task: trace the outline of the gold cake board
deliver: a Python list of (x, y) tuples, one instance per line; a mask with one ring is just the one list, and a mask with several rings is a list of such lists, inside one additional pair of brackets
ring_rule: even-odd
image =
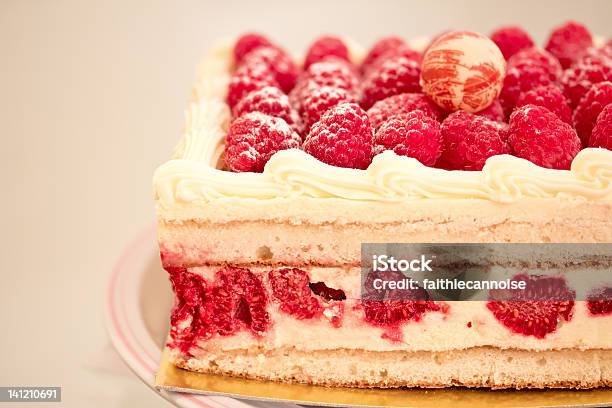
[(191, 372), (177, 367), (169, 362), (168, 351), (164, 350), (158, 373), (155, 379), (155, 387), (160, 390), (198, 394), (227, 396), (241, 399), (277, 402), (281, 401), (299, 404), (325, 406), (392, 407), (454, 408), (525, 407), (571, 407), (612, 406), (612, 389), (579, 390), (496, 390), (459, 388), (437, 389), (375, 389), (333, 388), (300, 384), (288, 384), (266, 381), (260, 381)]

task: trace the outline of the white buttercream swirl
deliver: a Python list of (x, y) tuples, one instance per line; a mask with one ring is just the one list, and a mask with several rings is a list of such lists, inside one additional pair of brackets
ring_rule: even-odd
[(449, 171), (427, 167), (414, 159), (398, 156), (390, 151), (377, 155), (367, 170), (344, 169), (324, 164), (301, 150), (293, 149), (276, 153), (266, 165), (263, 173), (234, 173), (216, 168), (223, 149), (223, 141), (231, 115), (224, 101), (231, 62), (231, 46), (224, 45), (216, 48), (201, 66), (201, 75), (194, 89), (194, 101), (187, 116), (187, 123), (182, 140), (177, 147), (173, 159), (159, 166), (154, 176), (155, 195), (159, 205), (166, 209), (185, 204), (204, 205), (210, 201), (222, 198), (246, 198), (262, 200), (303, 196), (317, 198), (337, 198), (361, 201), (398, 202), (410, 200), (434, 198), (464, 199), (473, 198), (505, 203), (514, 202), (524, 197), (547, 198), (560, 196), (581, 197), (593, 200), (612, 200), (612, 152), (604, 149), (585, 149), (576, 156), (570, 170), (554, 170), (542, 168), (522, 159), (506, 155), (490, 157), (481, 172)]

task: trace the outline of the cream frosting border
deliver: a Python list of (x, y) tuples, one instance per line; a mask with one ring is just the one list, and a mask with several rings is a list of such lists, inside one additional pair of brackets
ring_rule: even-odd
[[(225, 99), (233, 62), (231, 42), (223, 42), (214, 47), (200, 65), (198, 78), (193, 90), (192, 101), (186, 115), (186, 122), (182, 137), (171, 159), (157, 168), (153, 177), (154, 195), (160, 209), (170, 209), (186, 205), (204, 206), (211, 201), (224, 198), (272, 200), (280, 198), (336, 198), (359, 201), (400, 202), (422, 199), (480, 199), (503, 203), (510, 203), (525, 198), (581, 197), (592, 200), (612, 200), (612, 150), (586, 148), (575, 157), (570, 170), (552, 170), (539, 167), (525, 160), (508, 155), (496, 156), (489, 159), (481, 172), (449, 171), (426, 167), (414, 159), (399, 156), (389, 151), (376, 156), (367, 170), (346, 169), (327, 165), (297, 148), (276, 153), (266, 165), (263, 173), (235, 173), (218, 169), (223, 151), (223, 141), (232, 115)], [(352, 46), (352, 57), (357, 61), (364, 53), (356, 46)]]

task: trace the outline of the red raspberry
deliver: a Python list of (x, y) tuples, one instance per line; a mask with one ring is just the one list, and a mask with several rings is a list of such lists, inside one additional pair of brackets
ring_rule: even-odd
[(612, 288), (606, 287), (588, 296), (587, 300), (588, 300), (587, 306), (591, 315), (596, 316), (602, 316), (612, 314)]
[(298, 319), (309, 319), (320, 316), (324, 309), (317, 298), (312, 296), (312, 292), (309, 286), (310, 280), (308, 273), (300, 269), (294, 268), (283, 268), (270, 271), (268, 276), (272, 290), (273, 297), (280, 302), (279, 308), (283, 312), (293, 316)]
[(350, 91), (355, 91), (358, 84), (358, 78), (355, 70), (350, 65), (345, 63), (341, 60), (334, 58), (329, 58), (327, 60), (315, 63), (309, 66), (303, 77), (306, 81), (310, 82), (319, 86), (330, 86), (344, 89)]
[(191, 348), (196, 345), (198, 339), (206, 339), (212, 337), (213, 331), (207, 321), (207, 283), (201, 276), (194, 274), (188, 273), (186, 268), (180, 267), (165, 267), (168, 273), (175, 295), (176, 301), (171, 314), (171, 325), (169, 346), (180, 349), (184, 353), (190, 355)]
[(300, 136), (282, 119), (257, 112), (251, 112), (243, 115), (233, 121), (228, 131), (225, 146), (225, 160), (231, 170), (237, 172), (262, 172), (265, 165), (272, 155), (278, 151), (293, 148), (299, 148), (301, 140)]
[(247, 54), (256, 49), (260, 47), (272, 46), (272, 43), (264, 36), (260, 34), (256, 33), (247, 33), (239, 37), (234, 46), (234, 57), (235, 65), (238, 66), (242, 61)]
[(362, 65), (362, 75), (367, 76), (385, 62), (390, 59), (396, 59), (400, 57), (404, 57), (410, 60), (414, 61), (420, 65), (422, 61), (422, 56), (419, 52), (412, 49), (406, 44), (388, 50), (377, 58), (366, 65)]
[(362, 93), (361, 104), (365, 109), (369, 109), (374, 103), (389, 96), (396, 95), (403, 93), (421, 92), (421, 88), (419, 83), (420, 73), (420, 67), (419, 63), (404, 57), (394, 57), (387, 60), (380, 65), (376, 67), (367, 75), (362, 84)]
[(540, 86), (555, 85), (560, 78), (562, 71), (558, 61), (545, 51), (532, 47), (519, 52), (510, 58), (503, 87), (499, 98), (504, 110), (506, 117), (508, 117), (516, 105), (521, 94)]
[(489, 157), (508, 153), (508, 148), (505, 139), (505, 129), (500, 123), (492, 121), (480, 116), (463, 111), (457, 111), (448, 116), (442, 124), (441, 129), (444, 146), (439, 162), (440, 167), (452, 170), (481, 170)]
[(244, 97), (251, 92), (269, 86), (279, 87), (270, 70), (265, 65), (259, 64), (244, 64), (235, 71), (230, 80), (228, 91), (227, 101), (230, 107), (232, 108)]
[(322, 61), (330, 57), (335, 57), (346, 61), (350, 61), (348, 48), (340, 38), (332, 36), (324, 36), (319, 38), (313, 43), (310, 46), (305, 57), (304, 66), (305, 69), (314, 63)]
[(265, 87), (247, 94), (233, 109), (234, 117), (238, 117), (250, 112), (257, 112), (283, 119), (290, 125), (295, 125), (297, 120), (295, 111), (291, 108), (288, 97), (279, 89), (275, 87)]
[(250, 330), (253, 335), (260, 336), (270, 327), (271, 321), (267, 309), (268, 299), (260, 279), (248, 269), (227, 266), (217, 272), (215, 278), (215, 285), (209, 292), (210, 299), (208, 320), (218, 333), (225, 336), (231, 335), (244, 328)]
[(512, 281), (525, 281), (525, 289), (491, 291), (491, 298), (487, 303), (487, 307), (493, 314), (497, 320), (513, 332), (538, 338), (542, 338), (556, 330), (561, 320), (570, 321), (573, 313), (575, 292), (568, 287), (564, 278), (555, 276), (534, 276), (523, 274), (512, 277)]
[(503, 108), (500, 101), (496, 98), (491, 105), (485, 109), (474, 114), (480, 116), (496, 122), (505, 122), (505, 116)]
[(572, 67), (565, 71), (562, 80), (564, 93), (570, 102), (573, 109), (577, 106), (581, 99), (589, 90), (595, 84), (606, 81), (612, 81), (612, 60), (600, 57), (588, 57), (588, 56), (575, 63)]
[(568, 68), (585, 54), (587, 49), (593, 45), (592, 35), (586, 27), (576, 22), (570, 21), (552, 31), (546, 45), (545, 49), (555, 56), (559, 61), (564, 69)]
[(343, 103), (356, 103), (355, 97), (350, 93), (344, 89), (331, 87), (313, 87), (308, 89), (304, 98), (302, 106), (303, 112), (303, 119), (305, 130), (308, 131), (313, 124), (318, 121), (323, 114), (330, 108)]
[(375, 149), (375, 153), (381, 153), (385, 150), (391, 150), (400, 155), (414, 158), (418, 160), (423, 164), (427, 166), (433, 166), (441, 155), (442, 147), (442, 139), (439, 122), (421, 111), (417, 110), (410, 113), (394, 116), (383, 123), (377, 131), (374, 139)]
[(550, 85), (548, 86), (542, 86), (535, 88), (520, 95), (517, 102), (517, 107), (523, 106), (529, 104), (546, 107), (546, 108), (555, 114), (562, 120), (567, 123), (572, 124), (572, 111), (567, 100), (559, 88), (555, 86)]
[(275, 47), (260, 47), (247, 55), (242, 64), (252, 64), (256, 65), (263, 64), (271, 71), (276, 81), (284, 92), (288, 92), (294, 87), (297, 80), (299, 71), (298, 68), (289, 56), (283, 51)]
[(411, 112), (416, 110), (420, 110), (428, 116), (439, 121), (443, 120), (444, 112), (429, 97), (424, 94), (416, 93), (402, 93), (404, 94), (395, 95), (388, 97), (377, 102), (367, 111), (372, 126), (376, 130), (388, 119), (394, 116)]
[(552, 81), (559, 81), (563, 73), (563, 69), (557, 59), (550, 53), (538, 47), (529, 47), (518, 52), (509, 59), (508, 63), (513, 66), (520, 66), (524, 64), (533, 64), (545, 69), (545, 70), (549, 75)]
[(608, 104), (599, 115), (591, 134), (589, 142), (589, 147), (601, 147), (612, 151), (612, 104)]
[(432, 301), (421, 300), (417, 301), (411, 300), (362, 300), (362, 305), (364, 312), (366, 322), (376, 326), (388, 327), (398, 326), (408, 321), (420, 321), (423, 315), (430, 311), (440, 311), (440, 306)]
[(502, 27), (493, 32), (490, 37), (493, 42), (498, 46), (505, 58), (507, 60), (519, 51), (523, 49), (533, 47), (534, 43), (531, 37), (521, 28), (517, 26), (505, 26), (507, 27)]
[(581, 140), (583, 146), (587, 146), (591, 137), (591, 133), (599, 115), (606, 106), (612, 103), (612, 82), (606, 81), (594, 85), (581, 99), (573, 114), (574, 125)]
[(373, 152), (373, 132), (367, 114), (356, 104), (340, 104), (330, 109), (323, 114), (319, 121), (312, 126), (303, 146), (305, 151), (321, 161), (334, 166), (349, 168), (364, 169), (371, 163)]
[(391, 54), (396, 52), (399, 48), (407, 45), (405, 41), (401, 38), (396, 36), (388, 36), (390, 37), (385, 37), (377, 41), (372, 47), (364, 59), (360, 67), (361, 72), (363, 73), (369, 70), (370, 67), (382, 56)]
[(573, 159), (581, 149), (580, 141), (574, 129), (568, 124), (564, 122), (553, 113), (544, 107), (529, 104), (516, 109), (511, 115), (508, 141), (515, 155), (530, 161), (541, 167), (556, 169), (569, 169)]

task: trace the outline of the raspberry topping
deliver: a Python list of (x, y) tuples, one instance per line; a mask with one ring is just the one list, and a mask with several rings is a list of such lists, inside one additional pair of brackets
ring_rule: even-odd
[(330, 86), (343, 89), (350, 91), (354, 91), (357, 87), (358, 83), (358, 78), (355, 71), (347, 64), (334, 58), (331, 58), (324, 61), (312, 64), (300, 79), (300, 84), (314, 85), (319, 87), (326, 86)]
[(588, 146), (592, 131), (599, 115), (607, 105), (612, 104), (612, 82), (606, 81), (594, 85), (581, 99), (574, 112), (573, 119), (576, 130), (582, 142), (583, 146)]
[(323, 36), (310, 45), (305, 58), (304, 65), (305, 69), (314, 63), (322, 61), (330, 57), (335, 57), (349, 62), (349, 55), (348, 48), (340, 38), (332, 36)]
[(393, 48), (388, 50), (377, 58), (366, 65), (362, 65), (361, 71), (364, 76), (368, 76), (372, 71), (376, 69), (386, 61), (395, 58), (404, 57), (410, 60), (414, 61), (420, 65), (422, 61), (422, 56), (419, 52), (412, 49), (407, 44), (403, 44), (396, 48)]
[(521, 28), (516, 26), (508, 26), (506, 27), (502, 27), (493, 32), (490, 37), (493, 42), (498, 46), (505, 58), (507, 60), (519, 51), (523, 49), (533, 47), (534, 43), (530, 36)]
[(291, 107), (287, 96), (279, 89), (275, 87), (265, 87), (250, 93), (241, 100), (234, 108), (234, 116), (238, 117), (250, 112), (258, 112), (285, 120), (288, 124), (293, 125), (296, 121), (296, 114)]
[(559, 79), (562, 71), (560, 66), (556, 60), (544, 51), (534, 47), (520, 51), (511, 58), (508, 63), (508, 68), (500, 96), (500, 100), (507, 118), (516, 106), (516, 105), (521, 94), (541, 86), (555, 85)]
[(282, 119), (257, 112), (251, 112), (243, 115), (233, 121), (228, 131), (225, 146), (225, 159), (230, 169), (236, 172), (262, 172), (265, 165), (272, 155), (278, 151), (293, 148), (299, 148), (301, 140), (300, 136)]
[(587, 49), (593, 45), (592, 35), (586, 27), (576, 22), (570, 21), (552, 31), (545, 48), (548, 51), (558, 59), (564, 69), (568, 68), (585, 54)]
[(483, 110), (475, 113), (478, 116), (480, 116), (496, 122), (504, 122), (505, 116), (503, 108), (499, 99), (495, 99), (490, 106)]
[(529, 104), (516, 109), (511, 115), (508, 141), (515, 155), (530, 161), (542, 167), (556, 169), (569, 169), (572, 161), (581, 148), (581, 143), (574, 129), (546, 108)]
[(441, 131), (444, 142), (443, 152), (439, 161), (439, 166), (451, 170), (481, 170), (489, 157), (508, 153), (508, 147), (505, 141), (505, 127), (500, 123), (463, 111), (457, 111), (446, 118), (442, 124)]
[(321, 161), (334, 166), (349, 168), (364, 169), (371, 163), (373, 152), (373, 131), (365, 111), (355, 104), (340, 104), (330, 109), (323, 114), (320, 120), (313, 125), (303, 145), (305, 151)]
[(309, 277), (307, 272), (296, 268), (285, 268), (274, 270), (269, 272), (268, 276), (272, 290), (273, 297), (280, 302), (280, 310), (299, 319), (310, 319), (321, 315), (323, 308), (318, 299), (312, 296), (312, 292), (309, 286)]
[(260, 279), (248, 269), (227, 266), (216, 273), (215, 280), (215, 286), (210, 289), (210, 308), (209, 321), (220, 335), (231, 335), (242, 329), (249, 329), (255, 335), (261, 336), (271, 324), (270, 318), (266, 309), (268, 300)]
[(284, 92), (289, 92), (295, 86), (299, 72), (298, 68), (289, 56), (283, 51), (276, 47), (260, 47), (249, 53), (244, 59), (243, 64), (256, 65), (265, 65), (272, 74), (274, 78)]
[(545, 70), (549, 75), (552, 81), (556, 82), (560, 80), (563, 73), (563, 69), (557, 59), (550, 53), (538, 47), (531, 47), (522, 50), (513, 55), (508, 62), (510, 64), (514, 66), (520, 66), (523, 64), (533, 64), (545, 69)]
[(523, 106), (529, 104), (546, 107), (546, 108), (555, 114), (562, 120), (567, 123), (572, 124), (572, 111), (567, 100), (559, 88), (555, 86), (550, 85), (548, 86), (541, 86), (521, 94), (517, 102), (517, 107)]
[(402, 38), (395, 36), (391, 36), (382, 38), (375, 43), (369, 51), (362, 63), (360, 69), (362, 73), (368, 71), (371, 66), (376, 63), (376, 62), (380, 57), (388, 55), (393, 55), (401, 47), (406, 46), (406, 42)]
[(427, 166), (433, 166), (441, 155), (442, 147), (442, 139), (439, 122), (429, 117), (419, 109), (410, 113), (394, 116), (383, 123), (377, 131), (374, 139), (375, 149), (375, 153), (380, 153), (385, 150), (393, 150), (396, 154), (414, 158), (418, 160), (423, 164)]
[(353, 95), (344, 89), (331, 87), (312, 87), (307, 90), (302, 105), (302, 115), (306, 132), (308, 131), (313, 124), (318, 121), (323, 114), (330, 108), (343, 103), (355, 103), (356, 101)]
[(589, 311), (591, 315), (598, 316), (607, 315), (612, 314), (612, 288), (606, 287), (590, 295), (587, 299), (588, 300), (587, 305)]
[(377, 102), (367, 111), (369, 118), (374, 129), (378, 129), (380, 125), (392, 116), (409, 113), (415, 110), (420, 110), (428, 116), (439, 121), (443, 120), (444, 112), (430, 98), (423, 94), (417, 93), (402, 93), (404, 94), (395, 95), (388, 97)]
[(606, 81), (612, 81), (612, 60), (602, 57), (593, 57), (587, 56), (577, 62), (570, 68), (563, 73), (562, 81), (564, 93), (570, 102), (573, 109), (577, 106), (581, 99), (589, 90), (595, 84)]
[(268, 67), (262, 64), (243, 64), (233, 74), (229, 84), (227, 100), (228, 104), (232, 108), (244, 97), (249, 93), (267, 86), (272, 86), (277, 87), (279, 86), (272, 73), (268, 68)]
[[(573, 312), (575, 293), (568, 288), (564, 279), (561, 277), (517, 275), (512, 280), (526, 281), (526, 288), (522, 290), (494, 291), (503, 293), (491, 293), (492, 297), (487, 303), (487, 307), (493, 314), (497, 320), (513, 332), (542, 339), (548, 334), (555, 331), (562, 320), (567, 321), (571, 320)], [(542, 293), (547, 293), (547, 300), (542, 300)]]
[(260, 47), (272, 46), (272, 43), (264, 36), (260, 34), (256, 33), (246, 33), (239, 38), (236, 42), (234, 46), (234, 60), (237, 67), (242, 62), (244, 57), (252, 51)]
[(420, 92), (421, 88), (419, 84), (420, 70), (419, 63), (404, 57), (394, 57), (387, 60), (372, 70), (364, 79), (362, 85), (362, 95), (361, 104), (365, 109), (369, 109), (374, 103), (387, 97), (403, 93)]
[(589, 140), (589, 147), (601, 147), (612, 151), (612, 104), (608, 104), (599, 115)]

